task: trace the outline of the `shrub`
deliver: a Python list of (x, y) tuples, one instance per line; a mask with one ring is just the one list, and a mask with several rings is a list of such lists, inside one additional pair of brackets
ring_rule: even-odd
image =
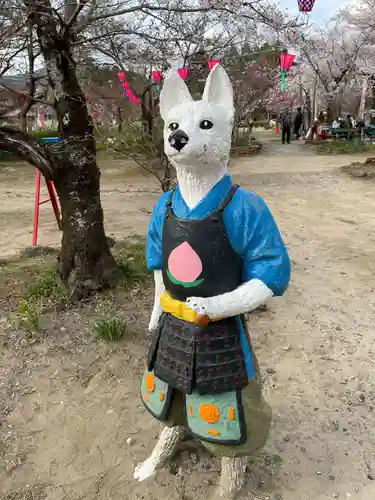
[(26, 292), (26, 296), (31, 299), (36, 299), (56, 297), (62, 297), (66, 295), (66, 291), (62, 284), (58, 280), (58, 278), (55, 269), (48, 268), (41, 271), (30, 283), (27, 288)]
[(17, 320), (16, 321), (17, 326), (23, 330), (27, 333), (32, 336), (36, 334), (40, 333), (41, 329), (40, 324), (40, 308), (25, 299), (21, 299), (18, 305), (16, 316)]
[(127, 325), (125, 319), (121, 317), (112, 317), (114, 318), (102, 319), (97, 321), (94, 325), (92, 331), (93, 335), (107, 342), (112, 342), (117, 341), (123, 338), (127, 330)]

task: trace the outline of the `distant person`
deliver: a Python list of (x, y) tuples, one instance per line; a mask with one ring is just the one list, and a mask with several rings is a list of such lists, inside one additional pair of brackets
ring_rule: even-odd
[(358, 119), (356, 122), (357, 129), (359, 129), (362, 143), (364, 140), (366, 135), (365, 131), (366, 125), (364, 117), (364, 115), (360, 114), (362, 115), (359, 115)]
[(291, 113), (290, 109), (286, 109), (281, 113), (280, 118), (280, 127), (282, 131), (282, 144), (286, 144), (284, 143), (290, 144), (291, 127), (292, 123)]
[(294, 134), (297, 140), (300, 138), (300, 130), (302, 126), (303, 122), (303, 113), (302, 115), (301, 107), (298, 107), (296, 116), (294, 120)]
[(357, 124), (357, 128), (361, 128), (359, 129), (365, 128), (366, 124), (365, 123), (364, 117), (362, 116), (360, 116), (357, 121), (356, 126)]
[(332, 124), (332, 128), (335, 129), (339, 128), (340, 127), (340, 123), (339, 119), (337, 120), (335, 119)]
[(250, 117), (249, 122), (249, 134), (251, 135), (253, 131), (254, 121), (252, 117)]
[[(347, 116), (347, 120), (349, 125), (349, 129), (355, 129), (356, 127), (356, 120), (352, 116), (348, 114)], [(352, 139), (354, 134), (352, 133), (354, 132), (350, 131), (348, 133), (347, 139)]]
[(348, 129), (350, 128), (350, 124), (348, 120), (349, 117), (350, 119), (350, 115), (347, 116), (347, 117), (340, 120), (340, 129)]

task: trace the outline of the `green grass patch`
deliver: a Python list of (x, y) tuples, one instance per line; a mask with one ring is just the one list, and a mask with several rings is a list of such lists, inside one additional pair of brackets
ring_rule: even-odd
[(3, 262), (0, 266), (0, 283), (4, 290), (5, 295), (12, 294), (12, 307), (9, 311), (9, 318), (12, 325), (25, 333), (27, 338), (37, 340), (41, 338), (43, 331), (41, 323), (44, 312), (52, 305), (63, 302), (68, 299), (68, 291), (60, 280), (50, 259), (15, 259), (7, 262)]
[(150, 273), (147, 269), (145, 255), (145, 243), (135, 243), (133, 244), (126, 245), (117, 252), (116, 252), (115, 256), (121, 276), (121, 284), (126, 287), (135, 285), (138, 283), (143, 283), (150, 279)]
[(60, 135), (57, 129), (51, 129), (45, 128), (43, 129), (39, 129), (31, 132), (31, 136), (36, 138), (40, 138), (55, 137), (59, 137)]
[(26, 296), (31, 299), (36, 299), (49, 298), (56, 294), (56, 293), (60, 292), (60, 285), (57, 280), (56, 272), (51, 269), (46, 269), (46, 270), (34, 277), (32, 281), (27, 285), (26, 292)]
[(92, 332), (94, 336), (106, 342), (113, 342), (121, 340), (125, 335), (127, 331), (127, 325), (125, 319), (119, 316), (115, 317), (101, 319), (96, 322), (93, 327)]
[(375, 145), (364, 143), (357, 139), (353, 139), (351, 140), (323, 141), (315, 145), (317, 155), (318, 154), (352, 154), (370, 152), (375, 152)]
[(60, 281), (55, 270), (50, 268), (48, 268), (43, 270), (33, 278), (31, 282), (27, 286), (25, 295), (30, 299), (57, 298), (65, 298), (67, 294), (66, 289)]
[(30, 301), (23, 299), (19, 301), (15, 318), (16, 327), (24, 331), (29, 337), (33, 337), (37, 336), (41, 333), (41, 329), (40, 320), (41, 314), (42, 304), (38, 305), (35, 304)]

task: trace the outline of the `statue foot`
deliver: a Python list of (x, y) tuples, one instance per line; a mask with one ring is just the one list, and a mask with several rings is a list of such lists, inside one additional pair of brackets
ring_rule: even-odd
[(230, 500), (235, 499), (242, 489), (245, 483), (246, 471), (248, 460), (246, 457), (240, 458), (232, 458), (222, 457), (222, 464), (221, 477), (217, 495), (217, 499), (224, 498)]
[(145, 460), (145, 461), (138, 464), (135, 468), (134, 472), (133, 477), (140, 482), (141, 482), (155, 475), (156, 469), (155, 464), (153, 460), (152, 461), (150, 456), (149, 458)]
[(151, 455), (145, 461), (138, 464), (135, 468), (133, 478), (141, 482), (153, 476), (158, 468), (167, 460), (172, 457), (178, 445), (183, 438), (185, 433), (184, 427), (173, 427), (171, 428), (165, 427), (162, 432), (156, 445)]

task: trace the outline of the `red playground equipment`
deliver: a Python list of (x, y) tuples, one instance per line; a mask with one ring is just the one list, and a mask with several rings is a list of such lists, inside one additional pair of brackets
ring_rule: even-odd
[[(61, 217), (59, 205), (57, 200), (57, 196), (52, 181), (46, 180), (46, 186), (49, 194), (49, 198), (40, 202), (41, 173), (37, 168), (36, 173), (36, 185), (35, 190), (34, 213), (33, 227), (32, 242), (32, 246), (37, 246), (38, 231), (39, 217), (39, 209), (40, 205), (51, 202), (52, 206), (59, 230), (61, 230)], [(50, 138), (42, 138), (43, 142), (50, 143), (59, 142), (60, 138), (52, 137)]]

